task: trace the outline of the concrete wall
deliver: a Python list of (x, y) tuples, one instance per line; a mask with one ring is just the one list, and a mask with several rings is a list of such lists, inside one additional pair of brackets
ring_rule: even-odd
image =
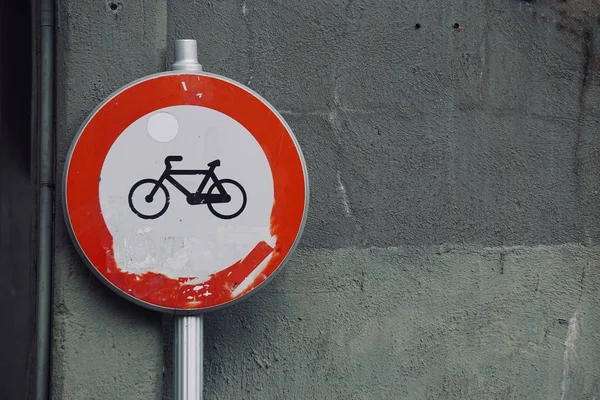
[[(206, 317), (206, 399), (600, 399), (600, 139), (598, 119), (600, 115), (600, 5), (593, 1), (508, 0), (406, 1), (360, 0), (265, 1), (59, 0), (58, 59), (58, 171), (62, 171), (67, 148), (86, 115), (110, 92), (138, 77), (164, 69), (169, 62), (174, 38), (196, 38), (200, 44), (199, 57), (206, 70), (238, 79), (263, 95), (284, 114), (304, 149), (311, 181), (311, 208), (304, 239), (287, 266), (264, 291), (237, 305)], [(59, 218), (57, 224), (54, 326), (53, 393), (59, 399), (169, 399), (171, 390), (170, 319), (133, 306), (106, 290), (81, 263)]]

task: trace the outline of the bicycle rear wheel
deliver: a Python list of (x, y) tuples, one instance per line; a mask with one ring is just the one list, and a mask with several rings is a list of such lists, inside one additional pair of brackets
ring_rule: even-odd
[[(247, 202), (247, 197), (244, 188), (237, 182), (231, 179), (223, 179), (218, 181), (225, 191), (230, 197), (230, 201), (221, 203), (212, 203), (208, 202), (207, 205), (212, 214), (221, 219), (232, 219), (240, 215), (245, 209)], [(214, 183), (208, 190), (209, 195), (213, 193), (217, 188), (217, 183)]]
[[(130, 190), (128, 198), (129, 205), (132, 211), (138, 216), (143, 219), (156, 219), (165, 213), (170, 203), (170, 197), (168, 191), (164, 185), (155, 179), (143, 179), (136, 183)], [(149, 195), (157, 185), (159, 189), (151, 198)]]

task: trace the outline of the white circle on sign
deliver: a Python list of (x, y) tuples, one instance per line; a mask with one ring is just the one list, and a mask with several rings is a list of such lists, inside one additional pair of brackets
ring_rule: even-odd
[[(113, 238), (113, 250), (116, 263), (121, 270), (139, 275), (148, 272), (160, 273), (174, 279), (192, 277), (204, 282), (212, 274), (229, 267), (244, 258), (262, 241), (274, 247), (277, 239), (271, 235), (271, 213), (274, 202), (274, 189), (273, 178), (269, 163), (260, 145), (247, 129), (231, 117), (210, 108), (186, 105), (169, 107), (143, 116), (124, 130), (113, 144), (106, 157), (102, 168), (99, 192), (102, 215)], [(149, 135), (149, 122), (158, 115), (168, 115), (176, 119), (179, 131), (171, 141), (158, 141)], [(227, 195), (209, 206), (210, 197), (193, 197), (200, 187), (202, 194), (219, 196), (222, 189)]]
[(165, 112), (159, 112), (149, 116), (147, 124), (147, 131), (151, 138), (158, 142), (168, 142), (172, 140), (176, 137), (179, 130), (179, 125), (177, 119), (172, 114)]

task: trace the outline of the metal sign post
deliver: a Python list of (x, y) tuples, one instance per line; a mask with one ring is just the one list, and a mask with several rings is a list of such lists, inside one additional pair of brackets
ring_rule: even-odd
[[(187, 316), (174, 316), (174, 358), (173, 362), (174, 380), (174, 400), (202, 400), (203, 396), (203, 314)], [(177, 70), (195, 72), (202, 72), (202, 67), (198, 61), (196, 40), (176, 40), (175, 45), (175, 60), (172, 66), (172, 70)]]
[(124, 298), (149, 309), (175, 314), (174, 372), (175, 400), (195, 400), (203, 398), (203, 313), (229, 306), (255, 292), (272, 278), (296, 247), (305, 224), (308, 205), (308, 179), (304, 160), (298, 143), (282, 116), (264, 99), (244, 85), (219, 75), (203, 72), (197, 59), (196, 40), (178, 40), (175, 44), (175, 59), (172, 70), (144, 77), (119, 89), (100, 104), (82, 125), (69, 150), (63, 180), (63, 206), (66, 223), (75, 246), (91, 271), (109, 287)]
[(174, 400), (202, 400), (203, 396), (203, 314), (191, 316), (176, 316), (174, 330), (174, 362), (173, 366), (174, 372)]

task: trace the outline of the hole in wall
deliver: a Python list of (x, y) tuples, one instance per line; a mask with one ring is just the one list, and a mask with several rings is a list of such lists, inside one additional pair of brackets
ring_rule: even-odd
[(117, 13), (122, 7), (122, 3), (121, 1), (111, 0), (107, 2), (108, 9), (114, 13)]

